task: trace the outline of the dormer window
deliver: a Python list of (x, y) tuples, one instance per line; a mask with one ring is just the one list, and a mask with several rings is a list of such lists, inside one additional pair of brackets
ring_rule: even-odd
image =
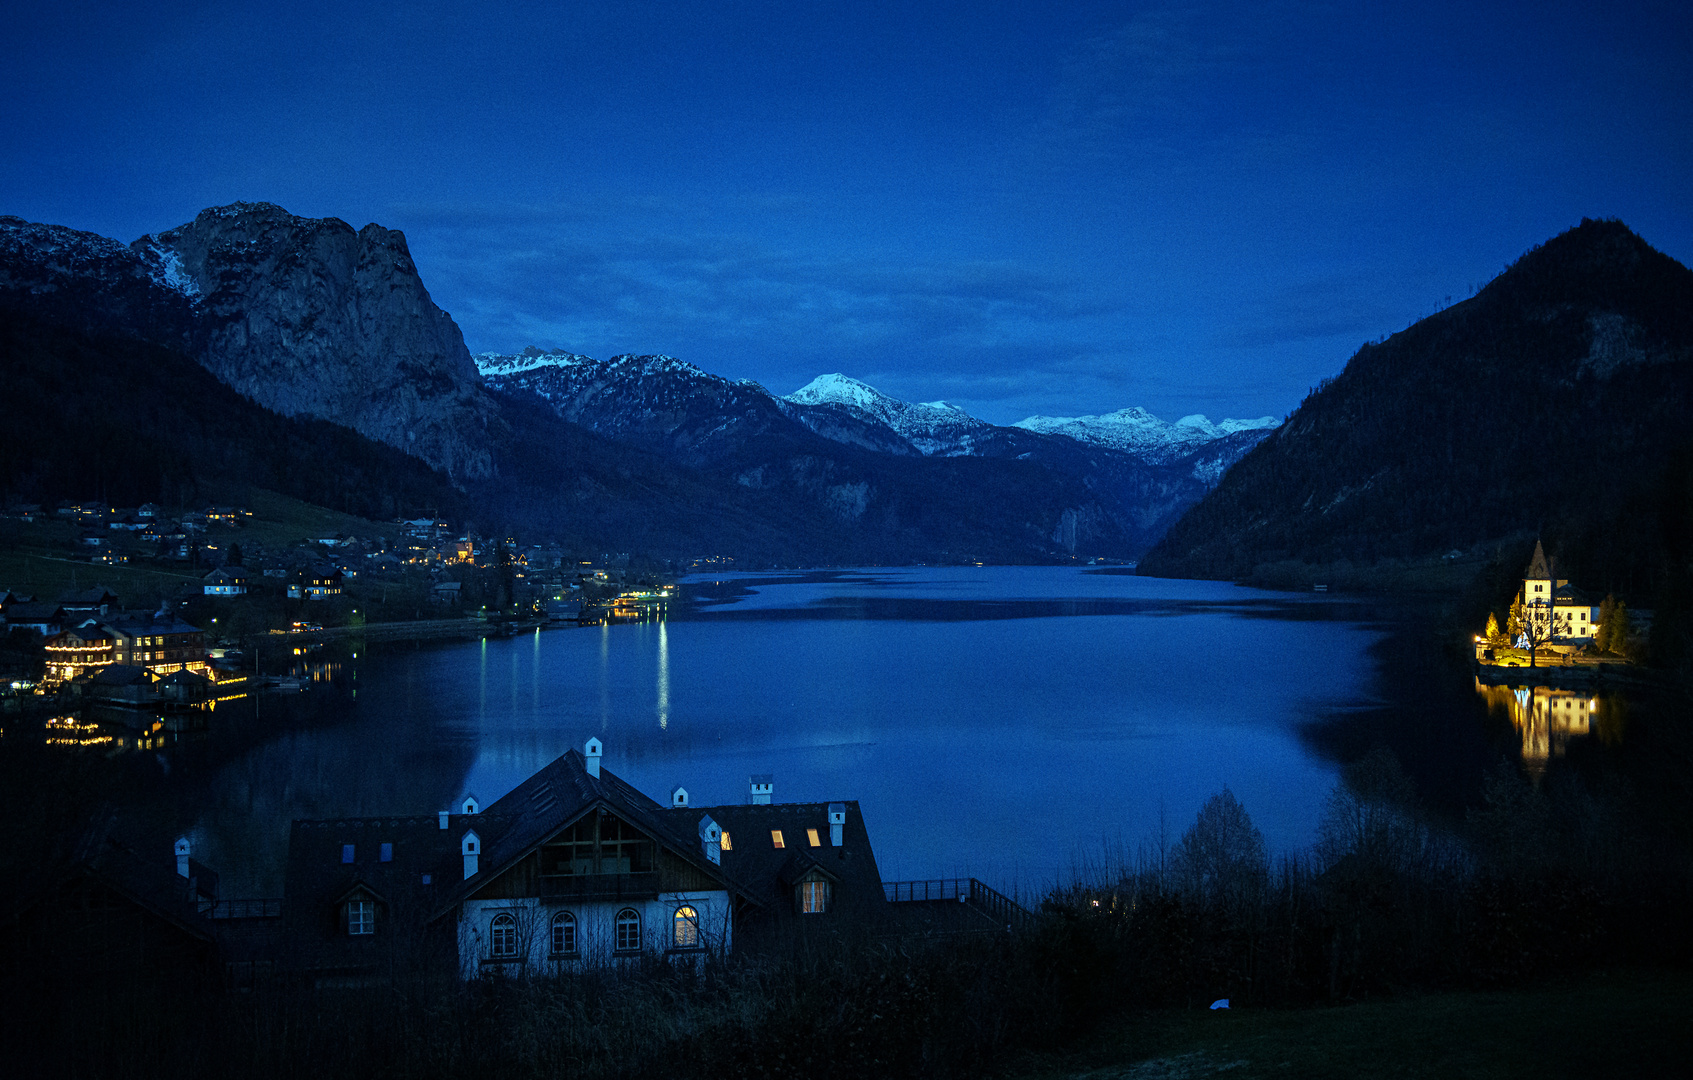
[(367, 899), (349, 901), (345, 907), (347, 933), (350, 937), (374, 934), (375, 903)]
[(804, 880), (799, 884), (799, 909), (802, 914), (824, 913), (828, 910), (831, 890), (827, 881), (818, 879)]

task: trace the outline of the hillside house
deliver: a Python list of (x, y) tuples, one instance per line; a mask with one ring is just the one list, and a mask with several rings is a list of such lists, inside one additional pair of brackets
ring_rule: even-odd
[(343, 575), (339, 569), (329, 564), (321, 564), (307, 571), (300, 591), (307, 600), (323, 600), (329, 597), (340, 595), (342, 591)]
[(203, 578), (204, 595), (221, 596), (244, 595), (247, 591), (248, 572), (242, 566), (224, 566), (212, 571)]
[(284, 906), (290, 950), (306, 973), (320, 983), (376, 978), (399, 957), (415, 959), (431, 950), (462, 977), (553, 972), (659, 956), (680, 964), (765, 941), (796, 923), (827, 932), (878, 920), (887, 908), (873, 853), (856, 802), (693, 808), (680, 787), (663, 806), (602, 767), (600, 740), (590, 738), (583, 751), (570, 750), (484, 810), (467, 797), (456, 814), (295, 822), (291, 836)]

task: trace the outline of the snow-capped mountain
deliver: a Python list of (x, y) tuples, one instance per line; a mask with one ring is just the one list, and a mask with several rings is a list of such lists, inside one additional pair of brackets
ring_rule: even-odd
[(531, 347), (516, 355), (481, 353), (474, 358), (486, 385), (498, 391), (531, 393), (546, 402), (559, 417), (594, 431), (696, 465), (718, 458), (738, 441), (789, 424), (770, 393), (753, 381), (734, 381), (705, 372), (691, 363), (664, 355), (619, 355), (603, 361), (578, 354)]
[[(863, 421), (887, 427), (922, 455), (963, 456), (975, 454), (979, 448), (979, 441), (993, 432), (994, 426), (971, 416), (963, 410), (946, 402), (910, 403), (891, 397), (862, 382), (839, 373), (820, 376), (799, 390), (780, 400), (792, 406), (838, 409)], [(796, 408), (788, 412), (816, 430), (817, 426), (805, 420), (813, 408)]]
[(1251, 420), (1227, 419), (1214, 424), (1201, 414), (1186, 416), (1172, 424), (1162, 420), (1140, 407), (1130, 407), (1101, 416), (1061, 417), (1032, 416), (1013, 425), (1024, 430), (1065, 435), (1091, 445), (1103, 446), (1137, 455), (1150, 462), (1161, 463), (1186, 455), (1215, 440), (1244, 431), (1268, 432), (1279, 426), (1279, 421), (1269, 416)]

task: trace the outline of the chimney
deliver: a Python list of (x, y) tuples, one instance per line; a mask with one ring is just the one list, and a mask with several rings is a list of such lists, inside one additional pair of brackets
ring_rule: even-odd
[(473, 815), (479, 813), (479, 804), (473, 793), (467, 795), (461, 806), (461, 813), (468, 815)]
[(440, 830), (446, 830), (449, 826), (449, 811), (445, 810), (438, 811), (438, 826)]
[(700, 836), (705, 857), (714, 864), (721, 865), (721, 829), (708, 814), (700, 820), (698, 832)]
[(671, 791), (671, 804), (673, 808), (686, 808), (688, 805), (688, 794), (684, 788), (678, 786)]
[(757, 774), (749, 777), (749, 800), (752, 805), (769, 805), (773, 800), (773, 774)]
[(597, 779), (600, 775), (600, 766), (603, 747), (601, 741), (596, 738), (591, 737), (585, 745), (584, 754), (587, 772), (589, 776)]
[(476, 875), (479, 871), (479, 865), (480, 843), (478, 835), (473, 831), (467, 831), (461, 842), (461, 850), (463, 858), (463, 873), (464, 879), (468, 879)]
[(190, 854), (191, 850), (189, 838), (185, 835), (177, 838), (174, 844), (174, 851), (176, 862), (176, 873), (185, 879), (190, 877)]
[(844, 802), (835, 802), (828, 805), (828, 818), (830, 833), (830, 844), (834, 847), (840, 847), (843, 843), (843, 834), (846, 815)]

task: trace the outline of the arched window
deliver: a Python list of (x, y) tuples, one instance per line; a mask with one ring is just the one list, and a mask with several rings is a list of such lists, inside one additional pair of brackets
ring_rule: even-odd
[(576, 921), (574, 915), (568, 912), (560, 912), (553, 917), (551, 925), (551, 942), (552, 952), (556, 955), (568, 955), (577, 953)]
[(496, 958), (505, 958), (516, 957), (518, 950), (515, 918), (508, 914), (501, 914), (494, 918), (491, 928), (491, 955)]
[(691, 906), (685, 905), (676, 909), (673, 922), (673, 946), (678, 949), (693, 949), (701, 947), (698, 912)]
[(641, 943), (640, 915), (632, 908), (625, 908), (618, 912), (615, 922), (615, 950), (619, 952), (630, 952), (639, 951)]

